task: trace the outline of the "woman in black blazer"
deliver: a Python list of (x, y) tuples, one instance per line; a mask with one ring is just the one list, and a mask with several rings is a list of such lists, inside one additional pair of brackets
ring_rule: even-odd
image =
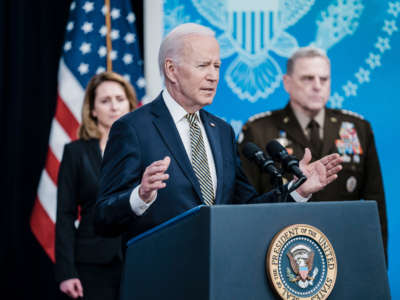
[[(133, 87), (121, 76), (112, 72), (105, 72), (92, 77), (86, 89), (82, 111), (82, 124), (79, 130), (79, 139), (65, 146), (58, 177), (56, 236), (56, 262), (55, 267), (56, 279), (60, 284), (60, 290), (72, 298), (97, 299), (117, 299), (122, 265), (121, 237), (113, 238), (104, 238), (95, 234), (93, 220), (102, 157), (106, 144), (110, 128), (115, 120), (137, 107), (136, 96)], [(80, 221), (76, 220), (80, 214)]]

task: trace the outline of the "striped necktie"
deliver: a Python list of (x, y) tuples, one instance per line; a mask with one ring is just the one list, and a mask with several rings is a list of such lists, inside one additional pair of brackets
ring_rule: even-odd
[(214, 193), (212, 181), (209, 168), (207, 156), (202, 135), (199, 125), (198, 115), (195, 113), (185, 115), (185, 116), (189, 122), (190, 129), (191, 151), (191, 160), (193, 169), (197, 178), (199, 182), (203, 200), (206, 205), (214, 205)]

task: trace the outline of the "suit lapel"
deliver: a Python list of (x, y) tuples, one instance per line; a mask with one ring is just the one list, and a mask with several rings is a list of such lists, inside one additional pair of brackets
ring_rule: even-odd
[(200, 116), (207, 135), (207, 136), (213, 155), (216, 172), (217, 178), (217, 186), (215, 198), (215, 204), (218, 204), (219, 200), (222, 199), (221, 195), (222, 191), (223, 181), (223, 162), (221, 142), (220, 135), (220, 131), (216, 124), (212, 120), (206, 112), (200, 109)]
[(92, 166), (95, 173), (95, 176), (98, 177), (100, 173), (101, 162), (102, 160), (99, 143), (99, 139), (90, 139), (86, 144), (85, 142), (86, 148), (87, 148), (85, 152), (88, 154), (87, 157), (89, 161)]
[(309, 147), (308, 139), (307, 138), (304, 134), (299, 123), (292, 110), (289, 104), (288, 104), (283, 111), (283, 114), (277, 116), (280, 120), (277, 120), (277, 124), (281, 124), (281, 129), (285, 131), (288, 139), (293, 141), (298, 144), (299, 144), (303, 147)]
[(161, 95), (152, 103), (152, 112), (155, 117), (153, 122), (159, 133), (161, 138), (169, 150), (169, 151), (187, 178), (192, 184), (194, 188), (200, 199), (202, 199), (200, 188), (199, 184), (194, 172), (188, 156), (173, 120), (173, 119), (168, 110)]

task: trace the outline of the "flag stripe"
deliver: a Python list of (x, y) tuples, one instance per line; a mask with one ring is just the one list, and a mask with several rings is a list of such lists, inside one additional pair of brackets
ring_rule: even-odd
[(49, 146), (48, 150), (46, 162), (45, 169), (49, 176), (52, 180), (55, 185), (57, 185), (58, 179), (58, 174), (60, 163), (58, 159), (55, 156), (50, 147)]
[(64, 128), (66, 132), (69, 136), (71, 140), (73, 140), (77, 139), (79, 126), (80, 126), (79, 123), (74, 116), (71, 111), (61, 98), (62, 97), (58, 96), (57, 103), (57, 107), (55, 117), (62, 127), (63, 128)]
[(43, 208), (38, 197), (36, 197), (31, 217), (30, 222), (31, 229), (34, 234), (45, 251), (52, 261), (55, 262), (54, 239), (55, 241), (55, 228), (54, 223), (49, 217), (46, 212)]
[(61, 161), (63, 152), (63, 149), (65, 144), (70, 142), (71, 140), (68, 135), (65, 131), (63, 127), (60, 125), (56, 119), (53, 119), (52, 126), (50, 134), (50, 141), (49, 141), (51, 149), (58, 160)]
[(79, 123), (81, 122), (81, 109), (83, 101), (84, 94), (84, 90), (79, 82), (73, 75), (69, 69), (65, 64), (64, 60), (62, 58), (60, 62), (58, 78), (59, 86), (59, 95), (63, 100)]
[(38, 195), (40, 202), (47, 214), (54, 223), (56, 219), (56, 210), (57, 192), (57, 188), (56, 186), (50, 178), (46, 170), (45, 169), (42, 173), (41, 179), (38, 188)]

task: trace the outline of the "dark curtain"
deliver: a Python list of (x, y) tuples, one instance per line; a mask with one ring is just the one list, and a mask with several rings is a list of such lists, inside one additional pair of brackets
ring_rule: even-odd
[[(53, 265), (30, 231), (29, 220), (34, 201), (41, 172), (45, 163), (51, 122), (55, 110), (57, 86), (57, 74), (64, 33), (69, 11), (70, 0), (1, 0), (0, 5), (0, 128), (1, 132), (0, 161), (1, 170), (0, 185), (1, 214), (0, 219), (1, 232), (0, 241), (0, 264), (2, 275), (0, 294), (2, 299), (57, 299), (60, 295), (57, 285), (54, 280)], [(143, 47), (143, 1), (132, 0), (132, 6), (137, 18), (137, 28), (141, 47)]]

